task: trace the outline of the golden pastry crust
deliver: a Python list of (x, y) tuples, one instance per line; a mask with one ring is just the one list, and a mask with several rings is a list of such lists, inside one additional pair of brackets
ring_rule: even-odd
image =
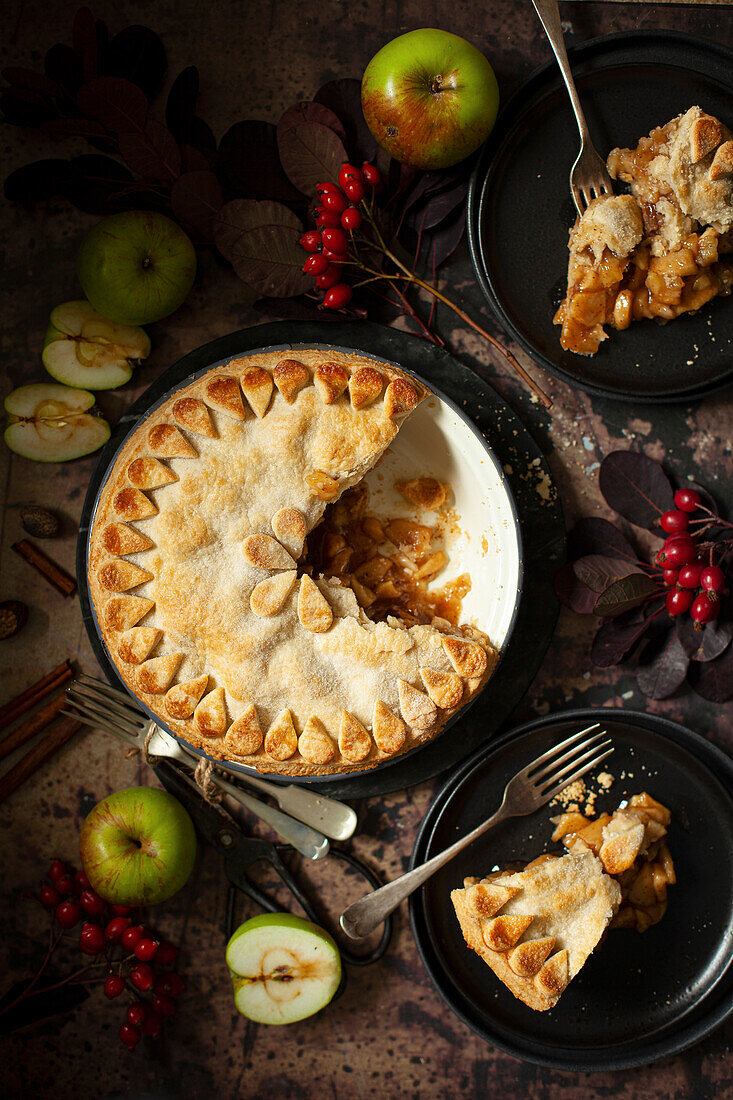
[(395, 437), (403, 420), (428, 392), (419, 382), (395, 367), (361, 355), (301, 348), (246, 355), (232, 360), (183, 387), (144, 420), (122, 448), (99, 499), (90, 539), (89, 584), (104, 641), (121, 678), (172, 731), (219, 759), (235, 759), (264, 771), (298, 775), (326, 774), (374, 766), (435, 736), (457, 710), (476, 695), (492, 671), (498, 657), (492, 647), (461, 635), (448, 639), (433, 625), (405, 627), (368, 620), (351, 590), (321, 577), (297, 576), (305, 536), (318, 524), (328, 503), (362, 479)]
[(515, 996), (537, 1012), (554, 1008), (563, 992), (601, 940), (621, 901), (621, 888), (603, 869), (601, 862), (588, 850), (581, 853), (546, 858), (515, 874), (495, 873), (480, 881), (466, 880), (463, 889), (453, 890), (451, 897), (464, 938)]

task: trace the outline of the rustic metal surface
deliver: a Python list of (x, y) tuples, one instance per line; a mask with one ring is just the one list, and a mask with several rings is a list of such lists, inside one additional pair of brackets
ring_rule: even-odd
[[(190, 886), (153, 917), (159, 928), (183, 942), (189, 989), (181, 1003), (181, 1014), (155, 1049), (129, 1055), (116, 1040), (121, 1011), (96, 992), (78, 1012), (5, 1040), (2, 1089), (10, 1096), (302, 1097), (519, 1097), (579, 1100), (725, 1096), (733, 1094), (732, 1024), (726, 1025), (683, 1057), (622, 1074), (576, 1075), (522, 1065), (488, 1047), (446, 1010), (421, 968), (404, 914), (399, 915), (394, 945), (380, 966), (351, 973), (345, 994), (328, 1012), (288, 1029), (254, 1027), (234, 1011), (222, 954), (226, 888), (216, 856), (203, 852)], [(393, 35), (418, 26), (443, 26), (476, 42), (492, 58), (505, 96), (550, 52), (529, 2), (455, 6), (431, 0), (322, 0), (316, 5), (277, 0), (244, 3), (228, 0), (205, 7), (191, 0), (170, 0), (152, 5), (133, 0), (100, 0), (93, 9), (115, 29), (136, 21), (153, 25), (166, 43), (171, 74), (194, 62), (202, 71), (201, 111), (219, 135), (240, 117), (276, 119), (284, 108), (333, 77), (359, 74), (374, 51)], [(513, 403), (541, 442), (562, 495), (568, 519), (606, 512), (597, 490), (597, 463), (610, 449), (634, 446), (705, 483), (730, 506), (733, 423), (730, 391), (688, 406), (631, 408), (587, 396), (535, 371), (556, 402), (551, 415), (530, 400), (483, 344), (442, 310), (437, 321), (452, 347)], [(5, 859), (0, 973), (13, 978), (27, 971), (45, 937), (45, 918), (23, 898), (52, 856), (74, 858), (80, 821), (98, 798), (119, 787), (152, 782), (152, 775), (98, 732), (82, 733), (0, 810)], [(0, 598), (22, 597), (32, 608), (29, 624), (18, 638), (0, 643), (1, 702), (70, 654), (90, 673), (94, 666), (75, 600), (63, 600), (9, 550), (19, 536), (18, 505), (31, 501), (55, 508), (64, 519), (62, 536), (47, 546), (64, 567), (73, 570), (75, 526), (94, 459), (42, 468), (0, 450), (0, 483), (4, 497)], [(49, 310), (78, 293), (73, 261), (80, 234), (95, 220), (58, 202), (32, 210), (3, 208), (5, 309), (0, 345), (5, 387), (42, 378), (39, 352)], [(606, 704), (646, 708), (686, 723), (732, 752), (729, 713), (690, 694), (661, 703), (646, 703), (629, 668), (602, 671), (588, 667), (591, 623), (564, 611), (544, 667), (514, 717), (517, 721), (561, 707)], [(195, 289), (178, 315), (151, 327), (155, 350), (132, 384), (99, 402), (113, 419), (161, 369), (204, 341), (261, 319), (251, 309), (251, 295), (230, 271), (204, 255)], [(732, 43), (733, 20), (723, 7), (572, 4), (563, 9), (571, 41), (634, 27), (671, 27)], [(406, 867), (414, 836), (436, 786), (424, 783), (408, 792), (362, 803), (355, 849), (390, 878)], [(40, 64), (46, 46), (69, 38), (74, 3), (9, 0), (3, 5), (2, 65)], [(55, 151), (42, 134), (5, 128), (2, 139), (4, 172)], [(473, 313), (492, 326), (466, 256), (452, 261), (443, 278)], [(336, 913), (360, 886), (330, 876), (327, 866), (307, 871)]]

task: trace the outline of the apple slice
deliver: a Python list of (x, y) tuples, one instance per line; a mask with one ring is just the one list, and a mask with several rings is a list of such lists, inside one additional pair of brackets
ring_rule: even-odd
[(17, 454), (35, 461), (48, 462), (62, 462), (86, 455), (98, 449), (110, 438), (110, 427), (106, 420), (88, 413), (95, 400), (94, 395), (88, 391), (51, 383), (34, 383), (16, 388), (5, 399), (4, 405), (9, 420), (4, 435), (7, 446)]
[(326, 931), (310, 921), (288, 913), (261, 915), (248, 920), (234, 932), (227, 945), (226, 958), (233, 984), (236, 1008), (244, 1016), (258, 1023), (282, 1025), (301, 1020), (316, 1013), (331, 1001), (341, 981), (341, 960), (337, 944)]
[(62, 303), (52, 311), (44, 341), (42, 357), (44, 365), (53, 378), (67, 385), (89, 387), (96, 390), (117, 388), (131, 378), (133, 361), (144, 359), (150, 353), (150, 340), (142, 328), (115, 323), (102, 316), (86, 300)]

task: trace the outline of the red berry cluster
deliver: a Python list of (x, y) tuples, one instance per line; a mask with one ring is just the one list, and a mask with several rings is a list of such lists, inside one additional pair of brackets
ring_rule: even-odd
[(338, 184), (326, 181), (316, 186), (319, 203), (315, 209), (316, 228), (307, 231), (298, 242), (309, 255), (303, 265), (303, 272), (314, 276), (316, 290), (323, 293), (323, 307), (336, 310), (342, 309), (350, 303), (354, 291), (343, 279), (343, 265), (349, 262), (349, 235), (360, 229), (363, 221), (362, 203), (367, 195), (380, 189), (382, 184), (381, 176), (375, 165), (365, 162), (360, 169), (348, 163), (343, 164), (338, 175)]
[(655, 563), (662, 568), (664, 584), (670, 589), (666, 597), (666, 607), (672, 617), (688, 612), (698, 628), (717, 618), (720, 608), (720, 598), (725, 590), (725, 575), (720, 566), (705, 561), (700, 555), (695, 535), (689, 528), (691, 517), (701, 505), (700, 493), (691, 488), (682, 488), (674, 494), (675, 509), (661, 515), (660, 524), (667, 537), (663, 547), (656, 556)]
[(106, 902), (92, 889), (84, 871), (75, 871), (58, 858), (51, 863), (39, 895), (40, 903), (53, 914), (53, 922), (66, 932), (82, 922), (78, 943), (83, 954), (102, 961), (108, 972), (103, 985), (105, 995), (112, 1001), (127, 991), (128, 1001), (124, 1021), (119, 1030), (120, 1041), (132, 1051), (144, 1034), (154, 1038), (159, 1035), (163, 1019), (176, 1014), (176, 999), (184, 990), (185, 982), (181, 974), (170, 968), (177, 958), (179, 949), (170, 941), (157, 939), (154, 933), (134, 920), (131, 908)]

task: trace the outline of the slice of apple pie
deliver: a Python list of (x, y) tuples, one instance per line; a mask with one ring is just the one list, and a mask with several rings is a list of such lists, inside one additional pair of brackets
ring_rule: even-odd
[(715, 296), (731, 294), (733, 280), (733, 133), (722, 123), (696, 106), (642, 138), (635, 148), (614, 148), (607, 160), (610, 176), (629, 184), (630, 194), (602, 196), (592, 201), (570, 231), (567, 293), (553, 320), (562, 327), (560, 341), (563, 349), (592, 356), (607, 337), (605, 326), (626, 330), (633, 321), (650, 317), (662, 323), (701, 308)]

